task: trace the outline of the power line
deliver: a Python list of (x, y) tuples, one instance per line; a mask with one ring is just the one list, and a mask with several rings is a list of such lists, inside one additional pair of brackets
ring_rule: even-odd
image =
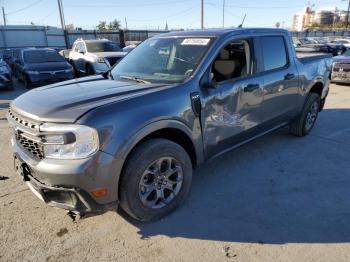
[[(191, 11), (199, 7), (196, 5), (194, 6), (181, 11), (174, 13), (170, 15), (156, 18), (144, 19), (132, 19), (132, 21), (144, 22), (151, 21), (162, 20), (171, 18), (176, 17), (180, 17), (184, 15), (186, 15)], [(130, 18), (129, 20), (131, 20)]]
[[(306, 6), (304, 5), (286, 6), (265, 6), (267, 5), (261, 6), (242, 6), (238, 5), (226, 4), (226, 7), (231, 7), (243, 9), (281, 9), (298, 8), (302, 8)], [(339, 1), (335, 2), (319, 3), (318, 5), (338, 4), (342, 3), (342, 1)], [(219, 6), (221, 4), (218, 4), (210, 2), (206, 2), (206, 4), (215, 5), (215, 6)]]
[(11, 12), (6, 13), (6, 15), (9, 15), (17, 13), (25, 10), (32, 7), (37, 4), (43, 1), (44, 0), (38, 0), (34, 2), (33, 3), (22, 8)]
[(166, 5), (171, 4), (181, 3), (188, 2), (188, 3), (192, 1), (186, 0), (178, 0), (176, 1), (169, 1), (153, 2), (141, 3), (143, 4), (138, 3), (120, 4), (110, 4), (104, 5), (106, 4), (100, 5), (81, 5), (69, 4), (65, 4), (66, 7), (75, 7), (82, 8), (80, 7), (87, 8), (102, 8), (121, 7), (130, 7), (149, 6), (156, 6), (164, 4)]

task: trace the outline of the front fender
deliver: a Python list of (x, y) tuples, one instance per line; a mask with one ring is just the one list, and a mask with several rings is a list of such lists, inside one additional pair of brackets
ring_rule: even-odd
[[(131, 134), (119, 148), (118, 152), (116, 152), (115, 157), (119, 159), (126, 159), (126, 158), (134, 147), (143, 139), (156, 131), (169, 128), (174, 129), (181, 131), (187, 135), (192, 142), (195, 150), (198, 163), (202, 163), (204, 158), (203, 149), (202, 139), (200, 129), (198, 131), (200, 132), (192, 132), (192, 130), (182, 122), (178, 120), (170, 119), (161, 119), (163, 120), (158, 120), (150, 123), (144, 126)], [(199, 119), (195, 120), (198, 122), (195, 126), (199, 125)]]

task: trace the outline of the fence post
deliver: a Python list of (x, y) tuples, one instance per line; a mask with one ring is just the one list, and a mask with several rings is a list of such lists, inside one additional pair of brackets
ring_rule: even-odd
[(5, 26), (1, 27), (1, 33), (3, 38), (4, 48), (7, 48), (7, 43), (5, 31), (5, 27), (3, 27)]
[(119, 34), (120, 44), (121, 47), (125, 47), (125, 39), (124, 30), (119, 30)]
[(47, 34), (47, 27), (45, 25), (44, 30), (45, 37), (46, 47), (49, 47), (48, 39)]

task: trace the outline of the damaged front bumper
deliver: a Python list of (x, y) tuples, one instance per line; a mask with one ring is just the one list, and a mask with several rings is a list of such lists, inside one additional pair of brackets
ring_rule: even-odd
[(48, 205), (83, 214), (90, 212), (101, 212), (111, 208), (114, 206), (117, 207), (117, 204), (111, 205), (102, 205), (98, 203), (84, 190), (80, 188), (74, 187), (53, 186), (47, 185), (41, 182), (33, 177), (31, 168), (16, 154), (14, 156), (14, 166), (17, 174), (21, 176), (29, 188), (37, 197)]
[[(33, 159), (27, 151), (13, 137), (11, 142), (14, 150), (14, 166), (17, 174), (21, 176), (33, 193), (44, 202), (49, 205), (82, 214), (91, 213), (98, 213), (110, 210), (116, 210), (118, 203), (118, 186), (117, 179), (121, 169), (121, 161), (108, 154), (99, 151), (91, 159), (73, 160), (61, 160), (45, 159), (39, 160)], [(95, 197), (90, 193), (101, 188), (105, 189), (108, 193), (102, 197)]]

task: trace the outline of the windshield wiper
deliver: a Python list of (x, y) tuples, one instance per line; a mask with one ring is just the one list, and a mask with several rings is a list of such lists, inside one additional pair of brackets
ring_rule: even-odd
[(139, 83), (150, 84), (152, 83), (143, 79), (131, 76), (118, 76), (122, 79), (125, 79), (134, 81)]

